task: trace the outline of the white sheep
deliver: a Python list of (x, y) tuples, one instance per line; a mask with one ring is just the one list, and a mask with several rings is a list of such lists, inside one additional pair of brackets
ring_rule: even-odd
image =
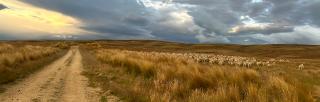
[(300, 64), (298, 67), (299, 70), (303, 70), (304, 68), (304, 64)]
[[(133, 51), (125, 51), (123, 52), (132, 53), (137, 53), (143, 56), (153, 56), (175, 58), (180, 58), (190, 60), (192, 60), (199, 63), (205, 63), (223, 65), (230, 65), (247, 67), (258, 66), (271, 66), (276, 64), (276, 62), (283, 62), (284, 60), (282, 59), (278, 60), (274, 59), (262, 60), (257, 60), (256, 58), (250, 57), (232, 56), (220, 55), (195, 53), (174, 53), (162, 52), (158, 52), (152, 51), (154, 52)], [(299, 69), (303, 69), (304, 68), (303, 64), (299, 66)]]

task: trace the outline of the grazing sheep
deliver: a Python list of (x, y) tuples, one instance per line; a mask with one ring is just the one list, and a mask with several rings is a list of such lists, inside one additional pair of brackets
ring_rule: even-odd
[(172, 53), (162, 52), (158, 52), (152, 51), (154, 52), (133, 51), (129, 51), (127, 50), (123, 52), (132, 53), (137, 53), (144, 56), (152, 56), (156, 57), (156, 56), (160, 57), (164, 57), (166, 56), (172, 58), (180, 58), (188, 60), (193, 60), (194, 62), (201, 63), (211, 64), (224, 65), (229, 65), (246, 67), (259, 66), (271, 66), (276, 64), (276, 62), (282, 62), (287, 61), (289, 60), (281, 59), (277, 59), (259, 60), (255, 59), (257, 58), (249, 57), (234, 56), (218, 55), (210, 54), (192, 53)]
[(304, 64), (300, 64), (298, 67), (299, 70), (303, 70), (304, 68)]

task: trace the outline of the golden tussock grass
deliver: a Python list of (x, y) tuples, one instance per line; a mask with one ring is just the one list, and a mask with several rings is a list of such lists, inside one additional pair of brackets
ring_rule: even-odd
[(65, 42), (58, 42), (56, 43), (52, 46), (63, 49), (67, 49), (70, 48), (69, 43)]
[(26, 75), (43, 66), (43, 65), (56, 58), (50, 56), (55, 55), (62, 50), (58, 49), (60, 48), (51, 47), (47, 47), (28, 45), (17, 47), (12, 45), (6, 44), (1, 44), (0, 47), (0, 84), (7, 83), (13, 81), (18, 78)]
[[(129, 77), (118, 79), (118, 82), (115, 92), (120, 95), (124, 96), (126, 100), (133, 101), (140, 101), (163, 102), (173, 101), (202, 102), (279, 102), (313, 102), (311, 91), (306, 88), (301, 84), (289, 78), (259, 72), (255, 70), (247, 68), (241, 68), (226, 66), (220, 66), (218, 67), (210, 65), (197, 63), (191, 60), (169, 56), (155, 55), (150, 56), (133, 51), (117, 50), (96, 50), (96, 57), (101, 61), (109, 64), (116, 68), (112, 70), (117, 72), (113, 72), (113, 77), (118, 75), (114, 73), (118, 73), (123, 69), (125, 72), (121, 75)], [(99, 76), (103, 76), (103, 72), (98, 72)], [(125, 74), (127, 71), (128, 75)]]

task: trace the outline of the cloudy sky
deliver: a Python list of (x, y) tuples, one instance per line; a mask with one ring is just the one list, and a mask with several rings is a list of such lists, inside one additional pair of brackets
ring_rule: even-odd
[(320, 44), (320, 0), (0, 0), (0, 40), (33, 39), (134, 39), (148, 39), (197, 43), (224, 43), (247, 44)]

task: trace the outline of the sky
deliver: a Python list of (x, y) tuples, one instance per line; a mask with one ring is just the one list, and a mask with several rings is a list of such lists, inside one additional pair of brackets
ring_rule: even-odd
[(241, 44), (320, 44), (320, 0), (0, 0), (0, 40), (59, 39), (76, 39), (80, 40), (101, 39), (136, 39), (159, 40), (194, 43), (216, 43)]

